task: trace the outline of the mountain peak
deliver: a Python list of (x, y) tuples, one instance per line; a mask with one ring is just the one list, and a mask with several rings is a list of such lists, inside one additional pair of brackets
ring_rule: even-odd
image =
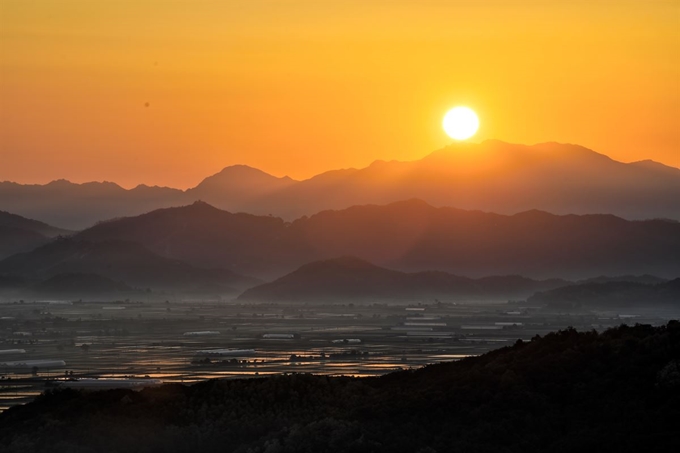
[(267, 173), (257, 168), (244, 164), (234, 164), (236, 165), (226, 166), (216, 174), (239, 173), (267, 174)]
[(278, 177), (274, 176), (260, 169), (243, 164), (236, 164), (230, 166), (224, 167), (221, 171), (210, 177), (206, 178), (206, 180), (213, 177), (223, 176), (234, 177), (256, 177), (281, 180), (286, 181), (293, 181), (289, 176)]
[(640, 161), (632, 162), (628, 165), (634, 166), (639, 168), (643, 168), (651, 170), (660, 171), (670, 175), (674, 175), (676, 176), (680, 175), (680, 168), (672, 167), (656, 161), (650, 159), (646, 159)]
[[(196, 200), (191, 204), (183, 207), (185, 208), (194, 210), (209, 211), (223, 211), (204, 201), (200, 200)], [(170, 209), (174, 209), (172, 208), (167, 208)]]
[(142, 186), (129, 190), (104, 182), (76, 184), (63, 180), (44, 185), (0, 184), (0, 209), (75, 229), (81, 229), (103, 219), (137, 215), (156, 209), (186, 205), (196, 200), (202, 200), (220, 209), (281, 217), (288, 221), (324, 211), (342, 209), (358, 205), (385, 204), (417, 197), (433, 206), (454, 206), (461, 209), (508, 214), (534, 209), (560, 214), (610, 213), (627, 219), (677, 218), (680, 211), (680, 170), (650, 161), (622, 163), (579, 145), (551, 142), (528, 145), (507, 143), (500, 140), (486, 140), (480, 143), (455, 143), (413, 161), (376, 161), (364, 168), (329, 171), (301, 181), (295, 181), (287, 177), (277, 177), (247, 165), (232, 165), (205, 179), (195, 187), (187, 190)]
[(362, 259), (352, 255), (346, 255), (338, 257), (311, 263), (305, 266), (324, 267), (343, 268), (359, 270), (360, 269), (376, 269), (379, 267), (364, 259)]
[(67, 187), (75, 184), (65, 179), (56, 179), (44, 185), (47, 187)]
[(287, 176), (279, 178), (258, 169), (245, 165), (234, 165), (223, 168), (220, 172), (206, 178), (195, 187), (186, 191), (190, 194), (201, 197), (213, 202), (223, 199), (226, 196), (234, 195), (252, 197), (256, 198), (264, 195), (284, 188), (296, 182)]

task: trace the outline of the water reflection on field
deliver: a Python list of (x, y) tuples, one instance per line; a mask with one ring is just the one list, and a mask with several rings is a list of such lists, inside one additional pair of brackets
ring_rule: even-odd
[[(0, 304), (0, 410), (29, 400), (42, 391), (47, 380), (70, 378), (144, 378), (188, 383), (203, 379), (256, 377), (282, 373), (311, 373), (331, 375), (372, 376), (442, 361), (457, 360), (570, 326), (583, 330), (607, 328), (625, 322), (659, 324), (678, 316), (678, 312), (598, 312), (567, 314), (500, 302), (381, 304), (356, 305), (350, 304), (247, 305), (216, 301), (196, 301), (161, 300), (138, 302), (76, 302), (70, 304), (6, 301)], [(41, 365), (47, 360), (64, 360), (67, 366), (54, 368)], [(213, 349), (222, 352), (210, 354)]]

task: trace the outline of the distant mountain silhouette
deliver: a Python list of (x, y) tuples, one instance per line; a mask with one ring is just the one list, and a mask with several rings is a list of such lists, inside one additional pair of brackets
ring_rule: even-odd
[[(495, 140), (489, 140), (479, 144), (465, 143), (452, 145), (414, 162), (378, 161), (363, 169), (328, 172), (292, 186), (269, 199), (269, 212), (288, 217), (368, 203), (382, 204), (412, 198), (419, 198), (437, 206), (451, 206), (510, 214), (533, 209), (539, 209), (558, 214), (609, 213), (632, 219), (680, 216), (680, 170), (650, 162), (627, 164), (615, 161), (606, 156), (576, 145), (545, 143), (532, 146), (510, 144)], [(292, 206), (287, 200), (296, 200)]]
[(646, 274), (637, 276), (633, 275), (615, 276), (600, 276), (586, 279), (576, 282), (577, 284), (598, 283), (621, 282), (628, 282), (646, 284), (650, 285), (667, 282), (669, 280)]
[(68, 235), (74, 232), (72, 231), (52, 226), (42, 222), (26, 218), (18, 215), (3, 211), (0, 211), (0, 226), (18, 228), (20, 229), (34, 232), (46, 237), (50, 238), (62, 235)]
[(277, 178), (258, 169), (243, 165), (236, 165), (225, 168), (220, 172), (203, 180), (197, 187), (186, 190), (185, 200), (201, 200), (219, 206), (224, 206), (233, 211), (242, 211), (247, 212), (264, 198), (278, 191), (282, 190), (297, 183), (289, 177)]
[(648, 284), (626, 281), (612, 281), (601, 283), (586, 283), (559, 288), (537, 293), (528, 298), (527, 303), (546, 305), (551, 308), (558, 309), (597, 309), (617, 307), (646, 307), (662, 305), (671, 305), (675, 307), (680, 307), (680, 277), (667, 282), (654, 284)]
[(58, 180), (45, 185), (24, 185), (8, 182), (0, 182), (0, 208), (25, 216), (42, 220), (53, 224), (62, 225), (75, 230), (85, 228), (94, 224), (98, 221), (126, 215), (135, 215), (162, 207), (181, 204), (183, 192), (176, 189), (153, 187), (143, 185), (127, 190), (112, 182), (96, 182), (77, 184), (62, 180)]
[(610, 215), (555, 215), (533, 210), (511, 216), (449, 208), (435, 208), (417, 199), (381, 206), (356, 206), (342, 211), (325, 211), (292, 225), (303, 230), (302, 235), (312, 241), (320, 255), (327, 257), (351, 254), (388, 267), (408, 271), (436, 269), (469, 276), (519, 274), (535, 278), (557, 277), (575, 279), (601, 274), (614, 275), (649, 273), (671, 278), (680, 272), (680, 223), (661, 220), (629, 221)]
[(89, 227), (98, 222), (125, 216), (138, 215), (155, 209), (189, 204), (195, 201), (203, 200), (223, 206), (235, 211), (248, 211), (259, 204), (262, 198), (297, 182), (287, 177), (278, 178), (254, 168), (243, 165), (236, 165), (224, 168), (221, 172), (206, 178), (197, 186), (186, 191), (164, 187), (141, 185), (129, 190), (110, 182), (96, 182), (77, 184), (64, 180), (54, 181), (45, 185), (24, 185), (8, 182), (0, 182), (0, 209), (5, 209), (31, 217), (43, 219), (56, 224), (67, 225), (75, 230)]
[(434, 152), (422, 159), (410, 162), (376, 161), (366, 168), (328, 171), (303, 181), (275, 177), (256, 169), (242, 165), (228, 167), (186, 191), (168, 188), (140, 186), (128, 191), (113, 183), (72, 184), (66, 181), (55, 181), (46, 185), (21, 185), (8, 182), (0, 183), (0, 208), (26, 216), (75, 229), (85, 228), (101, 220), (140, 214), (157, 208), (179, 206), (202, 200), (226, 210), (264, 215), (271, 214), (289, 220), (328, 209), (342, 209), (355, 205), (384, 204), (417, 197), (435, 206), (451, 206), (509, 214), (535, 209), (561, 214), (609, 213), (629, 219), (672, 218), (680, 220), (680, 170), (649, 160), (626, 164), (577, 145), (546, 143), (530, 146), (505, 143), (497, 140), (489, 140), (478, 144), (459, 143)]
[(72, 233), (72, 231), (61, 229), (38, 221), (25, 218), (8, 212), (0, 211), (0, 259), (11, 255), (17, 253), (31, 250), (38, 246), (49, 242), (49, 238), (61, 235), (67, 235)]
[(37, 282), (67, 273), (93, 273), (140, 288), (148, 288), (156, 290), (180, 290), (190, 292), (212, 292), (235, 293), (260, 282), (255, 279), (221, 269), (201, 269), (180, 261), (162, 257), (135, 243), (119, 241), (90, 242), (72, 239), (60, 239), (40, 247), (28, 253), (17, 254), (0, 261), (0, 274), (22, 277), (27, 281)]
[(239, 213), (235, 214), (218, 209), (204, 202), (196, 202), (189, 206), (161, 209), (140, 216), (120, 219), (101, 223), (78, 234), (78, 238), (91, 241), (112, 240), (122, 240), (136, 242), (163, 256), (188, 262), (200, 267), (229, 269), (236, 272), (252, 275), (269, 276), (280, 269), (291, 270), (315, 256), (315, 250), (300, 237), (280, 218)]
[(337, 211), (326, 211), (288, 223), (275, 217), (228, 213), (203, 203), (182, 207), (159, 210), (139, 216), (102, 223), (80, 233), (77, 237), (89, 241), (118, 240), (139, 242), (158, 254), (208, 268), (218, 267), (267, 279), (278, 277), (312, 261), (352, 255), (379, 265), (404, 271), (441, 270), (460, 275), (473, 276), (519, 274), (535, 278), (556, 277), (578, 279), (598, 275), (652, 274), (672, 278), (680, 273), (680, 223), (666, 220), (629, 221), (609, 215), (559, 216), (535, 210), (510, 216), (449, 208), (435, 208), (422, 201), (411, 200), (382, 206), (357, 206)]
[(48, 238), (36, 232), (13, 227), (8, 227), (0, 225), (0, 259), (16, 253), (32, 250), (32, 249), (49, 241)]
[(343, 301), (398, 300), (430, 300), (437, 298), (444, 300), (456, 300), (464, 298), (493, 299), (506, 299), (510, 297), (524, 297), (542, 289), (553, 289), (570, 283), (563, 280), (557, 279), (538, 281), (518, 276), (498, 276), (473, 279), (435, 271), (414, 273), (405, 273), (376, 266), (366, 261), (353, 257), (343, 257), (306, 264), (293, 272), (274, 281), (247, 290), (237, 299), (247, 301), (319, 301), (328, 300)]
[(31, 290), (40, 293), (57, 296), (78, 296), (121, 293), (135, 291), (123, 282), (118, 282), (100, 275), (91, 273), (61, 273), (50, 278), (31, 287)]

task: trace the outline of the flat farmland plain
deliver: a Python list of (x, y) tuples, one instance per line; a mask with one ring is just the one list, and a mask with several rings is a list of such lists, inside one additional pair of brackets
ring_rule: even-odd
[(52, 385), (71, 385), (76, 379), (149, 379), (149, 384), (181, 382), (186, 383), (218, 378), (252, 378), (281, 373), (309, 373), (329, 375), (375, 376), (399, 369), (421, 367), (431, 363), (461, 359), (571, 326), (581, 330), (601, 330), (624, 323), (644, 323), (659, 325), (680, 315), (677, 311), (646, 310), (566, 313), (501, 301), (450, 303), (414, 301), (410, 303), (382, 301), (368, 304), (335, 303), (301, 304), (249, 304), (215, 300), (149, 300), (141, 301), (26, 301), (8, 300), (0, 303), (0, 411), (15, 404), (25, 403)]

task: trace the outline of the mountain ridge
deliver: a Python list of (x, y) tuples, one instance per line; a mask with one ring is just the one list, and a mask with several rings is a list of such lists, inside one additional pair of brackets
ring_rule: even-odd
[(658, 283), (645, 283), (638, 281), (622, 281), (586, 282), (564, 287), (560, 287), (538, 292), (527, 299), (528, 303), (545, 305), (550, 308), (564, 310), (580, 310), (607, 309), (625, 307), (643, 307), (648, 308), (654, 306), (677, 307), (680, 303), (680, 277), (672, 280)]
[(277, 278), (309, 262), (351, 254), (377, 265), (408, 272), (439, 270), (470, 277), (489, 275), (520, 274), (534, 278), (560, 277), (574, 279), (588, 278), (594, 275), (652, 274), (670, 278), (680, 274), (680, 263), (672, 257), (680, 255), (680, 222), (669, 220), (630, 221), (611, 215), (555, 215), (535, 210), (513, 215), (508, 215), (433, 206), (421, 200), (414, 199), (382, 205), (362, 205), (339, 210), (328, 210), (290, 222), (277, 217), (227, 212), (203, 202), (176, 208), (166, 208), (138, 216), (102, 223), (79, 233), (76, 237), (87, 241), (122, 240), (141, 243), (158, 254), (206, 268), (219, 267), (268, 279)]
[(29, 283), (46, 281), (59, 275), (78, 274), (97, 274), (108, 279), (137, 287), (158, 290), (178, 290), (237, 294), (242, 290), (261, 281), (257, 279), (223, 269), (209, 269), (196, 267), (181, 261), (161, 256), (134, 242), (116, 240), (93, 242), (70, 238), (62, 238), (43, 245), (29, 252), (16, 254), (0, 261), (0, 274), (9, 277), (19, 277)]
[(381, 300), (425, 300), (440, 299), (444, 300), (483, 299), (503, 299), (528, 296), (540, 290), (554, 289), (571, 283), (561, 279), (535, 280), (515, 275), (497, 276), (489, 276), (477, 279), (473, 279), (439, 271), (427, 271), (412, 273), (401, 272), (377, 266), (367, 261), (351, 256), (344, 256), (335, 258), (307, 263), (296, 270), (274, 281), (250, 288), (240, 295), (236, 300), (267, 302), (285, 302), (336, 301), (347, 300), (363, 302)]
[(4, 211), (0, 211), (0, 259), (1, 259), (16, 253), (25, 252), (48, 242), (54, 237), (73, 234), (73, 231), (62, 229), (36, 220), (30, 219)]
[(285, 177), (277, 177), (247, 165), (233, 165), (205, 178), (194, 187), (184, 190), (140, 184), (130, 190), (110, 182), (74, 184), (61, 179), (45, 185), (24, 185), (7, 182), (0, 183), (0, 209), (75, 229), (81, 229), (105, 219), (139, 214), (158, 208), (184, 205), (200, 199), (227, 210), (277, 216), (290, 220), (328, 209), (340, 209), (359, 204), (383, 204), (411, 198), (421, 198), (436, 206), (451, 206), (510, 214), (534, 208), (561, 214), (611, 213), (629, 219), (661, 218), (680, 218), (680, 169), (651, 161), (623, 163), (582, 146), (549, 142), (532, 145), (510, 144), (497, 139), (480, 142), (453, 144), (411, 161), (374, 161), (365, 168), (330, 170), (300, 181)]

